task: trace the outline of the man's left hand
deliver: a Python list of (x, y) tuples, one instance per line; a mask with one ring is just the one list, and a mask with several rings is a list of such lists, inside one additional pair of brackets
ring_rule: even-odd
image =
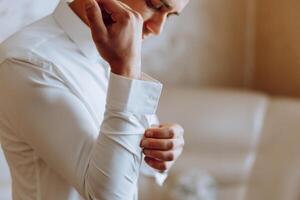
[(140, 145), (143, 150), (144, 155), (145, 153), (145, 161), (149, 166), (162, 172), (169, 170), (181, 154), (183, 149), (184, 143), (184, 130), (180, 125), (176, 124), (165, 124), (158, 127), (152, 128), (147, 129), (142, 140)]

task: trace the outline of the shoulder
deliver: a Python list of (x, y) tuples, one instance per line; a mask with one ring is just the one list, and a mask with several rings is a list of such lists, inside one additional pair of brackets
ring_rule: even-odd
[(51, 61), (50, 56), (48, 58), (48, 52), (54, 52), (55, 49), (63, 49), (59, 47), (59, 45), (65, 45), (62, 41), (66, 43), (70, 43), (68, 38), (63, 30), (59, 26), (51, 14), (26, 27), (11, 36), (0, 44), (0, 64), (9, 59), (16, 59), (25, 61), (30, 62), (34, 64), (37, 60), (44, 61)]
[(64, 37), (65, 33), (57, 24), (51, 14), (26, 27), (11, 36), (2, 43), (0, 45), (0, 81), (11, 81), (12, 79), (19, 80), (23, 79), (23, 82), (27, 82), (30, 80), (42, 80), (45, 75), (52, 78), (59, 79), (59, 77), (56, 72), (55, 66), (50, 58), (42, 51), (47, 51), (46, 48), (52, 48), (50, 44), (54, 46), (58, 44), (51, 44), (53, 43), (57, 43), (56, 40), (59, 40), (60, 37)]
[[(5, 67), (5, 71), (15, 71), (17, 70), (33, 74), (36, 73), (43, 73), (53, 74), (53, 76), (59, 76), (58, 69), (68, 56), (65, 55), (70, 52), (69, 50), (75, 48), (73, 43), (64, 31), (57, 23), (52, 15), (49, 15), (26, 27), (13, 35), (0, 44), (0, 69), (3, 73)], [(16, 75), (11, 73), (12, 77)]]

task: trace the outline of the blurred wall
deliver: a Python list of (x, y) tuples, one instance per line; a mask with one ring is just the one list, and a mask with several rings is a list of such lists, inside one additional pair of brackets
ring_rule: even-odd
[(204, 86), (228, 86), (239, 87), (245, 85), (245, 74), (247, 70), (249, 59), (246, 54), (252, 50), (247, 46), (249, 26), (247, 18), (247, 4), (253, 0), (229, 0), (225, 1), (213, 0), (191, 0), (187, 8), (183, 11), (182, 16), (173, 18), (168, 22), (165, 32), (157, 39), (150, 40), (146, 44), (144, 56), (144, 65), (147, 71), (168, 83), (194, 84)]
[(256, 45), (255, 62), (256, 64), (253, 83), (255, 88), (261, 90), (277, 95), (288, 95), (300, 97), (300, 21), (299, 23), (300, 15), (300, 0), (257, 0), (256, 15)]

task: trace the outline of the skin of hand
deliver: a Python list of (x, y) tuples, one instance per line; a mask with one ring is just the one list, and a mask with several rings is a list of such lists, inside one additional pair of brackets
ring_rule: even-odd
[(184, 129), (180, 125), (176, 124), (165, 124), (160, 126), (156, 128), (150, 128), (145, 131), (144, 137), (141, 141), (140, 145), (143, 150), (144, 155), (145, 153), (145, 161), (149, 166), (162, 172), (170, 169), (172, 166), (182, 153), (184, 145)]
[[(86, 7), (87, 18), (92, 35), (98, 51), (105, 60), (110, 64), (111, 70), (114, 73), (131, 78), (139, 79), (141, 72), (141, 53), (142, 41), (143, 19), (139, 13), (133, 10), (125, 4), (119, 1), (113, 0), (87, 0)], [(109, 14), (114, 22), (111, 26), (106, 27), (103, 20), (100, 6)]]
[[(189, 2), (189, 0), (75, 0), (70, 6), (77, 15), (90, 27), (94, 41), (101, 56), (110, 64), (112, 72), (126, 77), (138, 79), (141, 73), (141, 54), (142, 40), (152, 35), (159, 35), (162, 31), (167, 18), (173, 15), (179, 15)], [(162, 172), (170, 169), (181, 154), (183, 150), (184, 142), (184, 130), (179, 124), (165, 124), (155, 128), (147, 129), (141, 142), (141, 146), (145, 155), (145, 161), (149, 166)], [(100, 7), (110, 14), (114, 22), (112, 25), (107, 27), (103, 21), (102, 14)]]

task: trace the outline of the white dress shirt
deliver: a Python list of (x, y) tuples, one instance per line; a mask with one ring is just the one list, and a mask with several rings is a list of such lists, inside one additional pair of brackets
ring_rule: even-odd
[(68, 200), (89, 199), (112, 200), (130, 200), (137, 199), (137, 184), (138, 176), (142, 166), (155, 176), (158, 183), (162, 184), (167, 174), (160, 173), (145, 165), (139, 144), (146, 128), (157, 122), (155, 114), (162, 87), (159, 82), (144, 74), (141, 80), (130, 79), (111, 73), (107, 64), (99, 55), (93, 42), (88, 28), (73, 12), (66, 3), (61, 2), (53, 14), (25, 28), (0, 45), (0, 134), (2, 146), (9, 165), (12, 177), (13, 200)]

